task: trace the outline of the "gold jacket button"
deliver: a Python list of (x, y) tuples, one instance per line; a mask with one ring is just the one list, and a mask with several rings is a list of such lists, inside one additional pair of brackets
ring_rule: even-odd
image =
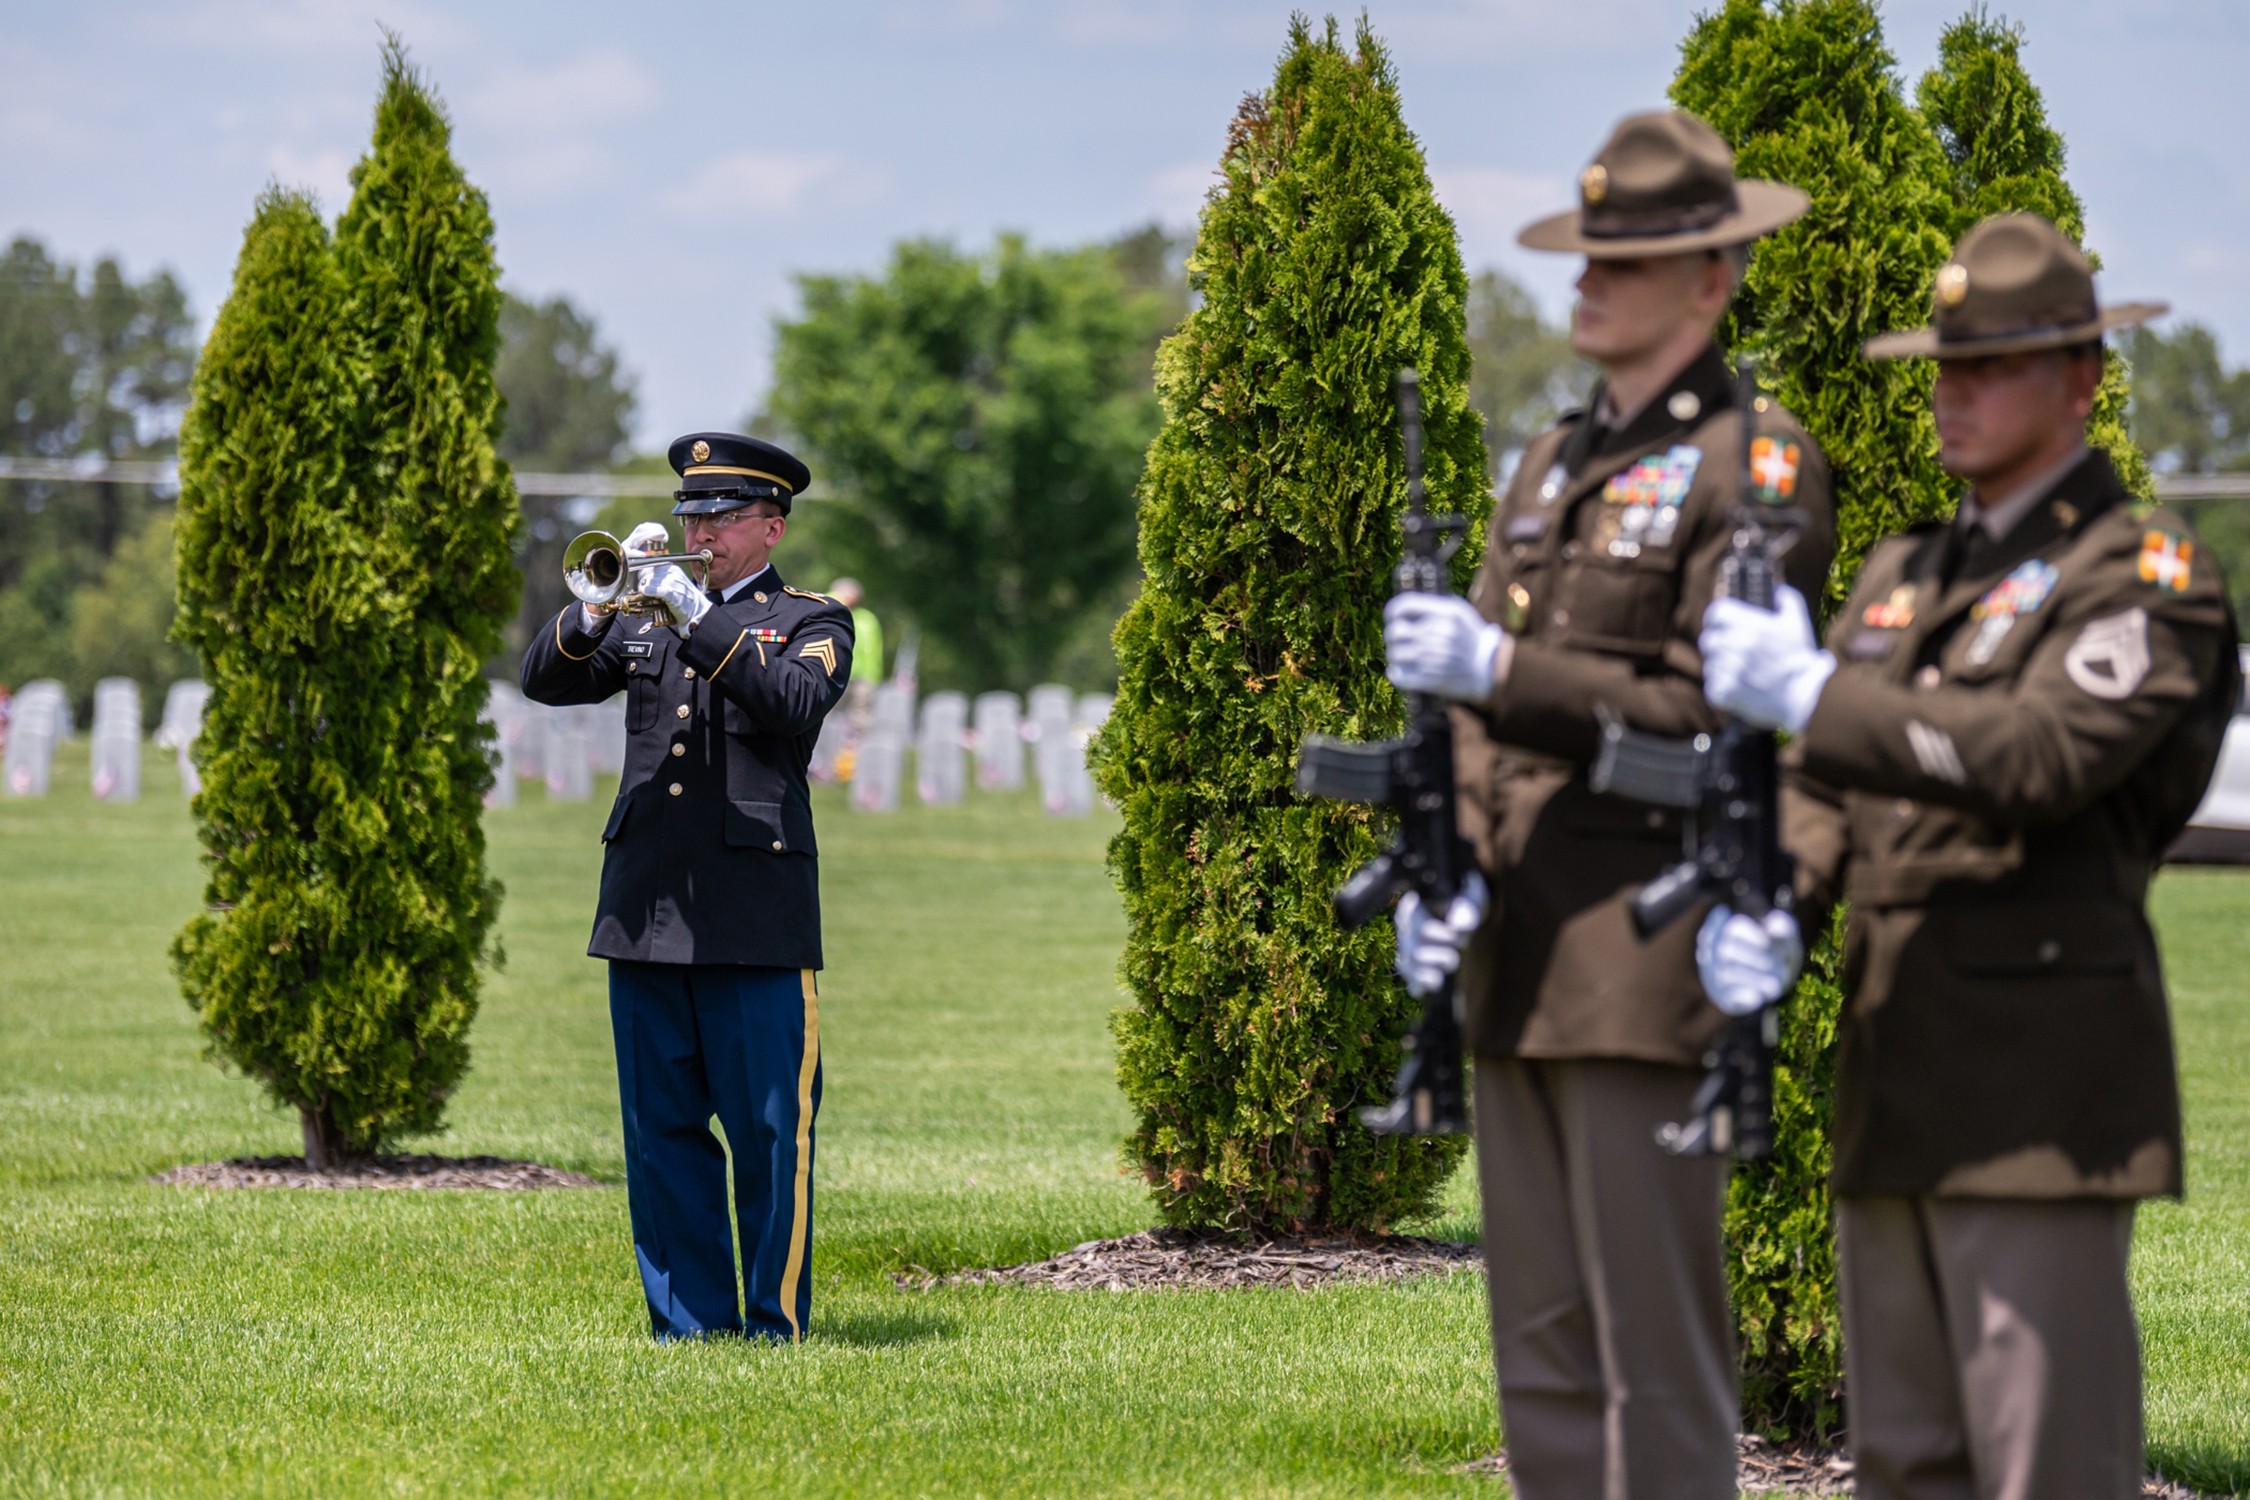
[(686, 680), (694, 680), (697, 674), (692, 667), (685, 667), (683, 670), (683, 675)]
[(1915, 809), (1914, 804), (1909, 798), (1899, 798), (1896, 803), (1894, 810), (1896, 816), (1902, 819), (1912, 818)]
[(673, 796), (678, 796), (682, 794), (683, 788), (681, 784), (676, 782), (669, 785), (669, 794)]
[(1934, 663), (1923, 667), (1916, 673), (1915, 686), (1922, 691), (1933, 690), (1940, 686), (1942, 679), (1941, 669)]
[(681, 704), (676, 709), (676, 716), (682, 719), (688, 718), (690, 714), (690, 706), (686, 704)]
[(768, 602), (768, 595), (762, 591), (758, 591), (753, 594), (754, 601), (762, 604)]
[(771, 846), (775, 852), (782, 852), (784, 849), (784, 843), (780, 840), (774, 840)]
[(673, 743), (670, 753), (676, 757), (683, 756), (685, 752), (685, 748), (684, 744), (678, 743)]
[(1557, 608), (1552, 612), (1551, 619), (1554, 626), (1558, 628), (1567, 628), (1569, 621), (1569, 614), (1566, 608)]
[(628, 673), (637, 673), (638, 669), (638, 661), (628, 662)]

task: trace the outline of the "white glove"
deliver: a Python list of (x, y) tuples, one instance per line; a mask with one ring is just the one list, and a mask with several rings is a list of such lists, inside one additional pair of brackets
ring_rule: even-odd
[(1707, 609), (1700, 638), (1706, 696), (1714, 707), (1757, 727), (1799, 733), (1810, 719), (1825, 684), (1838, 665), (1832, 655), (1818, 648), (1805, 598), (1785, 583), (1777, 588), (1776, 609), (1769, 611), (1732, 598), (1716, 598)]
[(642, 522), (624, 540), (623, 547), (626, 552), (642, 556), (663, 554), (669, 550), (669, 533), (663, 524), (655, 522)]
[(711, 601), (703, 589), (697, 586), (680, 565), (667, 563), (646, 570), (641, 584), (641, 592), (667, 603), (676, 617), (675, 630), (684, 640), (690, 629), (711, 609)]
[(1417, 999), (1438, 992), (1459, 967), (1463, 952), (1489, 910), (1489, 890), (1480, 874), (1472, 870), (1442, 919), (1425, 911), (1417, 893), (1409, 892), (1400, 898), (1394, 916), (1397, 941), (1395, 968)]
[(1405, 593), (1394, 595), (1385, 606), (1385, 638), (1388, 680), (1403, 691), (1438, 694), (1464, 701), (1483, 702), (1493, 694), (1495, 663), (1506, 637), (1501, 627), (1485, 620), (1468, 600), (1451, 594)]
[(1708, 997), (1728, 1016), (1744, 1016), (1777, 1002), (1793, 983), (1802, 967), (1804, 953), (1797, 925), (1790, 913), (1770, 910), (1762, 921), (1720, 905), (1711, 909), (1697, 935), (1696, 950), (1698, 972)]

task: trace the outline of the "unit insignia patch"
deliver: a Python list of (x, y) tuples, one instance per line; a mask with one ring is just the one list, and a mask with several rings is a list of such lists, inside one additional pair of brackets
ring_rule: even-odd
[(2190, 584), (2193, 543), (2185, 538), (2161, 529), (2146, 530), (2138, 564), (2138, 575), (2143, 581), (2181, 593), (2186, 592)]
[(1800, 445), (1761, 435), (1751, 445), (1750, 470), (1762, 500), (1771, 504), (1785, 504), (1793, 497), (1801, 460)]

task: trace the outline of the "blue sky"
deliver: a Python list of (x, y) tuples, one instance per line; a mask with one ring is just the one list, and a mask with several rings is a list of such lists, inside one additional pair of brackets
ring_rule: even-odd
[[(875, 269), (898, 237), (941, 233), (974, 245), (1007, 228), (1047, 243), (1076, 243), (1154, 219), (1189, 224), (1239, 98), (1268, 80), (1291, 6), (1247, 0), (875, 0), (871, 3), (441, 3), (437, 0), (0, 0), (0, 233), (33, 232), (71, 260), (117, 252), (135, 273), (166, 264), (180, 274), (205, 325), (224, 291), (252, 199), (269, 178), (317, 189), (333, 214), (366, 136), (378, 67), (378, 19), (400, 30), (453, 109), (458, 155), (493, 200), (506, 279), (525, 294), (567, 293), (592, 312), (640, 379), (639, 445), (740, 418), (765, 387), (772, 320), (792, 307), (792, 271)], [(2250, 361), (2250, 17), (2241, 0), (2022, 0), (1993, 7), (2028, 28), (2027, 61), (2068, 141), (2109, 297), (2159, 296), (2217, 328), (2230, 355)], [(1576, 172), (1618, 114), (1660, 103), (1693, 0), (1375, 0), (1368, 9), (1399, 60), (1408, 119), (1421, 138), (1472, 269), (1495, 263), (1528, 280), (1553, 312), (1566, 306), (1570, 264), (1514, 248), (1519, 223), (1567, 200)], [(1937, 34), (1967, 0), (1892, 0), (1886, 33), (1910, 81), (1932, 60)]]

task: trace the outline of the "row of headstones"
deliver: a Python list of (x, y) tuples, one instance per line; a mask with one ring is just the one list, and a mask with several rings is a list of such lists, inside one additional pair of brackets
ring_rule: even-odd
[(484, 716), (493, 727), (496, 751), (495, 781), (485, 800), (488, 806), (515, 806), (520, 781), (543, 781), (549, 801), (584, 801), (591, 798), (596, 773), (620, 774), (624, 766), (627, 740), (625, 695), (620, 694), (601, 704), (553, 707), (528, 701), (514, 684), (493, 679)]
[(1076, 695), (1066, 686), (1049, 684), (1032, 689), (1028, 709), (1015, 692), (991, 691), (975, 698), (973, 721), (968, 697), (960, 692), (938, 692), (916, 704), (913, 688), (894, 681), (877, 687), (867, 724), (854, 748), (848, 713), (833, 713), (824, 725), (815, 753), (815, 771), (834, 779), (847, 749), (853, 756), (850, 805), (863, 812), (893, 812), (899, 803), (910, 743), (915, 757), (913, 786), (923, 805), (956, 805), (964, 799), (973, 757), (975, 784), (988, 791), (1016, 790), (1024, 785), (1027, 748), (1047, 812), (1070, 817), (1090, 813), (1096, 799), (1086, 748), (1108, 714), (1112, 700), (1099, 694)]
[[(73, 737), (76, 725), (62, 684), (48, 678), (27, 683), (9, 702), (4, 766), (0, 766), (0, 782), (14, 796), (41, 797), (49, 791), (54, 753), (59, 745)], [(143, 717), (139, 687), (132, 678), (105, 678), (96, 685), (91, 730), (91, 784), (96, 798), (109, 801), (136, 801), (140, 795)], [(191, 753), (209, 691), (204, 683), (185, 679), (170, 685), (154, 744), (175, 754), (184, 791), (192, 797), (201, 787)]]

